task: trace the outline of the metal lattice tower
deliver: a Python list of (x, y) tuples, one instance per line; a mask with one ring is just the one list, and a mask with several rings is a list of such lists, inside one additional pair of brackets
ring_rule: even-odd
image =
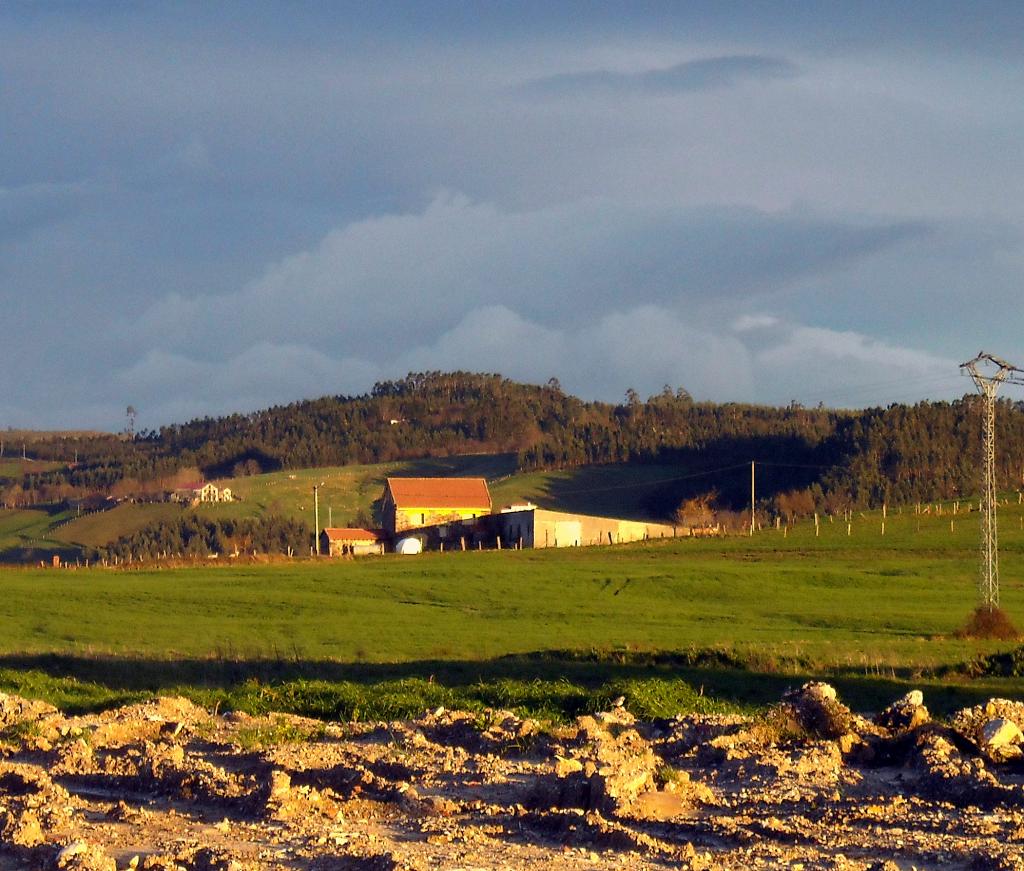
[(983, 432), (981, 534), (979, 592), (982, 606), (990, 610), (999, 606), (999, 579), (997, 513), (997, 494), (995, 470), (995, 398), (1000, 385), (1004, 383), (1024, 384), (1024, 371), (993, 355), (981, 351), (974, 359), (961, 364), (960, 368), (967, 370), (983, 398)]

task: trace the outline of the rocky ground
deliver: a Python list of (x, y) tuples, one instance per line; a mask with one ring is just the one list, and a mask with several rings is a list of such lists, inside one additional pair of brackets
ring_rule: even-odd
[(122, 869), (488, 869), (667, 868), (1024, 869), (1024, 704), (1000, 700), (958, 713), (948, 725), (932, 721), (919, 693), (911, 693), (870, 721), (851, 713), (825, 684), (808, 684), (761, 718), (691, 716), (637, 723), (624, 706), (552, 730), (502, 711), (471, 713), (437, 710), (413, 721), (367, 724), (329, 724), (288, 716), (213, 715), (183, 699), (164, 699), (89, 716), (67, 717), (45, 704), (0, 694), (0, 869)]

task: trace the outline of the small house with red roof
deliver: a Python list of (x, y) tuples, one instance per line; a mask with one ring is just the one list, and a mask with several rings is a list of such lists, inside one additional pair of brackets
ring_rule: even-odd
[(320, 548), (319, 552), (323, 555), (335, 556), (383, 554), (384, 550), (384, 536), (382, 530), (372, 530), (357, 528), (324, 528), (320, 534)]

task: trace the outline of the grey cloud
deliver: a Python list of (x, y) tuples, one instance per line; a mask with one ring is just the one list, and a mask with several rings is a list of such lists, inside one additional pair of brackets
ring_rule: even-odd
[(39, 183), (10, 187), (0, 187), (0, 243), (22, 236), (38, 228), (67, 217), (80, 209), (84, 198), (93, 186), (79, 182), (75, 183)]
[(735, 336), (718, 335), (671, 310), (651, 305), (642, 305), (609, 312), (594, 322), (554, 329), (530, 320), (502, 305), (475, 309), (431, 344), (416, 348), (389, 364), (402, 371), (434, 368), (471, 369), (501, 372), (507, 376), (539, 384), (556, 375), (567, 390), (611, 400), (620, 399), (628, 386), (653, 393), (666, 383), (684, 385), (698, 396), (738, 400), (750, 395), (752, 385), (748, 354)]
[(673, 94), (732, 87), (746, 81), (766, 82), (777, 79), (794, 77), (799, 71), (798, 66), (787, 59), (757, 55), (732, 55), (688, 61), (664, 68), (651, 69), (633, 73), (598, 70), (559, 74), (532, 80), (524, 84), (521, 89), (524, 93), (551, 96), (593, 93), (646, 94)]
[(377, 354), (383, 343), (408, 348), (451, 327), (467, 310), (500, 304), (556, 328), (569, 323), (594, 323), (625, 304), (699, 308), (708, 302), (779, 290), (795, 279), (833, 271), (864, 256), (891, 247), (927, 230), (922, 225), (902, 222), (863, 226), (789, 213), (769, 214), (750, 209), (700, 210), (631, 207), (608, 201), (589, 201), (514, 213), (446, 194), (418, 214), (395, 215), (354, 222), (328, 234), (316, 248), (286, 257), (240, 291), (214, 296), (168, 295), (130, 329), (142, 347), (151, 341), (182, 352), (194, 341), (235, 353), (257, 341), (307, 343), (324, 351), (340, 346), (359, 356)]
[[(907, 346), (957, 361), (984, 345), (1014, 360), (1024, 359), (1017, 318), (989, 314), (1016, 311), (1024, 265), (1018, 239), (1022, 227), (1020, 53), (973, 52), (963, 28), (947, 27), (963, 10), (944, 0), (890, 14), (867, 6), (738, 13), (709, 1), (704, 11), (567, 8), (548, 3), (478, 16), (426, 6), (399, 14), (297, 10), (271, 1), (256, 15), (227, 14), (196, 4), (188, 16), (147, 7), (129, 14), (16, 6), (0, 9), (0, 113), (6, 121), (0, 143), (0, 294), (4, 331), (0, 361), (9, 376), (0, 417), (94, 423), (110, 408), (115, 428), (127, 402), (171, 417), (251, 407), (332, 390), (359, 390), (406, 364), (474, 358), (470, 329), (503, 350), (490, 365), (530, 378), (544, 349), (544, 378), (564, 366), (582, 395), (619, 397), (624, 382), (687, 370), (657, 326), (668, 324), (695, 347), (778, 351), (771, 360), (782, 402), (813, 354), (783, 356), (790, 323), (862, 336), (874, 353)], [(1021, 12), (996, 4), (970, 20), (971, 33), (999, 33), (1010, 44)], [(728, 329), (740, 312), (769, 309), (783, 323), (777, 336)], [(627, 356), (629, 331), (652, 335), (649, 367)], [(594, 98), (523, 98), (522, 82)], [(852, 357), (833, 366), (874, 378), (870, 363)], [(741, 388), (706, 380), (716, 398), (735, 396)], [(194, 373), (189, 386), (174, 385), (173, 368)], [(979, 231), (983, 216), (1005, 229)]]
[[(852, 407), (957, 395), (963, 386), (952, 360), (915, 348), (880, 340), (862, 333), (805, 324), (759, 313), (743, 315), (731, 326), (716, 326), (667, 308), (652, 305), (628, 306), (608, 312), (592, 324), (569, 324), (555, 329), (501, 305), (474, 307), (435, 339), (404, 349), (390, 346), (374, 359), (324, 354), (300, 347), (260, 344), (217, 362), (200, 361), (189, 355), (154, 352), (117, 377), (118, 388), (160, 397), (142, 409), (148, 425), (206, 414), (224, 413), (330, 393), (361, 393), (379, 378), (400, 376), (407, 371), (442, 368), (500, 372), (507, 376), (538, 384), (556, 375), (566, 389), (587, 397), (617, 401), (630, 386), (647, 396), (667, 384), (685, 387), (698, 398), (783, 404), (793, 399), (812, 405), (822, 400)], [(193, 397), (189, 384), (200, 382), (205, 388), (201, 397)]]
[(782, 404), (794, 399), (810, 405), (820, 401), (853, 407), (917, 400), (923, 397), (950, 398), (964, 392), (955, 359), (851, 330), (840, 330), (788, 320), (759, 312), (740, 316), (732, 325), (719, 326), (658, 306), (644, 305), (610, 312), (594, 324), (551, 329), (500, 306), (475, 310), (431, 345), (420, 347), (397, 359), (397, 369), (441, 367), (496, 370), (510, 376), (539, 383), (556, 374), (566, 388), (588, 396), (618, 401), (630, 385), (648, 396), (666, 384), (686, 387), (696, 398)]
[(779, 405), (793, 398), (808, 404), (822, 401), (835, 406), (885, 405), (892, 402), (912, 402), (924, 398), (951, 398), (964, 392), (964, 385), (955, 359), (847, 329), (842, 330), (785, 320), (775, 316), (759, 313), (740, 316), (731, 326), (747, 348), (756, 377), (758, 401)]
[[(150, 398), (139, 402), (147, 420), (162, 422), (180, 421), (203, 414), (212, 414), (259, 408), (332, 393), (361, 393), (379, 377), (380, 367), (369, 361), (331, 356), (306, 347), (262, 342), (246, 348), (237, 354), (214, 360), (197, 360), (193, 354), (180, 354), (154, 349), (134, 364), (116, 374), (112, 390), (123, 396)], [(195, 396), (195, 385), (202, 385), (201, 396)]]

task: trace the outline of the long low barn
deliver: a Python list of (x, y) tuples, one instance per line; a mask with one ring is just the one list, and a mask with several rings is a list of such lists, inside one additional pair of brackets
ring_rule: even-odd
[(688, 536), (690, 532), (688, 528), (648, 522), (551, 511), (532, 506), (521, 508), (514, 506), (486, 519), (494, 524), (496, 534), (501, 536), (503, 545), (508, 547), (519, 546), (527, 548), (566, 547), (614, 544), (645, 540)]

